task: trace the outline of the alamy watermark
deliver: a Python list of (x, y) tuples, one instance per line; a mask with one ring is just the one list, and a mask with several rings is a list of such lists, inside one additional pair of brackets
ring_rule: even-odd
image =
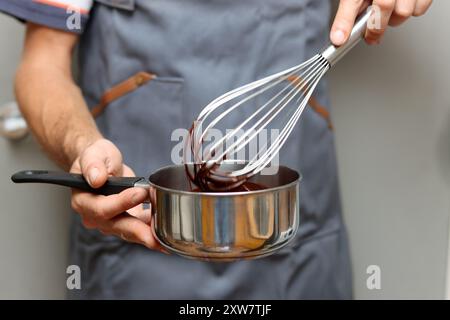
[(368, 10), (372, 10), (372, 14), (370, 18), (367, 23), (367, 25), (368, 29), (373, 30), (379, 30), (381, 29), (382, 13), (381, 8), (377, 5), (374, 5), (370, 6)]
[(377, 265), (369, 265), (366, 270), (366, 272), (368, 276), (366, 280), (366, 286), (368, 290), (381, 290), (381, 268)]
[[(171, 153), (171, 159), (174, 164), (178, 165), (186, 163), (199, 163), (220, 158), (237, 163), (245, 163), (246, 161), (259, 159), (278, 139), (281, 131), (277, 129), (263, 129), (257, 133), (251, 130), (243, 130), (227, 129), (224, 131), (214, 128), (208, 130), (203, 138), (193, 135), (192, 138), (188, 129), (180, 128), (173, 131), (171, 135), (171, 140), (174, 144)], [(278, 173), (279, 167), (279, 153), (273, 153), (273, 158), (268, 162), (266, 167), (261, 171), (261, 175), (274, 175)]]
[(77, 265), (69, 265), (66, 270), (66, 273), (68, 276), (66, 280), (66, 286), (68, 290), (81, 290), (81, 268)]
[(68, 16), (66, 20), (66, 25), (67, 29), (72, 31), (75, 30), (81, 30), (81, 28), (82, 10), (80, 8), (76, 7), (69, 7), (66, 9), (66, 13)]

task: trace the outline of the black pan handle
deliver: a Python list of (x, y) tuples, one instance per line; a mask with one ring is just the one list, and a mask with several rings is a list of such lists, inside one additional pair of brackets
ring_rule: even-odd
[(11, 178), (14, 183), (40, 183), (51, 184), (73, 188), (89, 192), (96, 194), (107, 195), (117, 194), (126, 189), (137, 186), (142, 187), (150, 187), (146, 179), (141, 177), (109, 177), (106, 183), (102, 187), (95, 189), (91, 187), (81, 174), (76, 174), (61, 172), (56, 172), (41, 170), (26, 170), (14, 174)]

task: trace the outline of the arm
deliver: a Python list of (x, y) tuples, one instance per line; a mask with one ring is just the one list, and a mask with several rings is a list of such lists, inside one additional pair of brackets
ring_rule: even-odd
[(77, 35), (32, 24), (28, 24), (22, 59), (16, 75), (15, 85), (17, 98), (22, 112), (35, 136), (46, 152), (61, 166), (65, 169), (69, 169), (82, 150), (97, 140), (101, 139), (101, 135), (97, 129), (79, 90), (72, 79), (71, 69), (72, 53), (78, 39)]
[[(23, 114), (34, 135), (47, 153), (62, 167), (76, 173), (82, 173), (93, 188), (98, 188), (104, 184), (108, 176), (134, 176), (132, 170), (122, 163), (121, 153), (113, 143), (104, 139), (97, 128), (79, 89), (73, 80), (71, 72), (72, 53), (78, 39), (76, 35), (28, 23), (22, 59), (16, 75), (15, 86), (16, 96)], [(119, 236), (128, 241), (142, 244), (150, 248), (159, 248), (152, 234), (150, 224), (151, 213), (143, 208), (142, 203), (147, 196), (147, 192), (140, 188), (133, 188), (111, 196), (99, 196), (76, 190), (72, 191), (72, 206), (81, 216), (85, 227), (98, 229), (105, 234)]]
[(343, 45), (347, 40), (353, 27), (355, 20), (359, 13), (370, 5), (377, 6), (379, 13), (379, 25), (375, 24), (367, 29), (365, 39), (368, 44), (378, 44), (381, 40), (388, 26), (398, 26), (413, 16), (417, 17), (426, 13), (432, 3), (432, 0), (344, 0), (340, 0), (338, 11), (331, 30), (330, 37), (333, 44), (337, 46)]

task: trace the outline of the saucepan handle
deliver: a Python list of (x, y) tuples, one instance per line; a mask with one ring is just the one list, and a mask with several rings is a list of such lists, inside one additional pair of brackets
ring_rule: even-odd
[(106, 183), (101, 187), (97, 189), (92, 188), (84, 178), (82, 175), (63, 172), (57, 172), (41, 170), (26, 170), (14, 174), (11, 178), (14, 183), (41, 183), (50, 184), (68, 187), (102, 195), (110, 195), (119, 193), (126, 189), (134, 187), (150, 187), (146, 179), (141, 177), (109, 177)]

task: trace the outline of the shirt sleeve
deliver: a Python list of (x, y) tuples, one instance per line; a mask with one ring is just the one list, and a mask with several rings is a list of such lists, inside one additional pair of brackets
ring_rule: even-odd
[(27, 21), (46, 26), (74, 33), (82, 33), (85, 27), (89, 17), (89, 13), (93, 5), (93, 0), (0, 0), (0, 11), (16, 18), (22, 21)]

